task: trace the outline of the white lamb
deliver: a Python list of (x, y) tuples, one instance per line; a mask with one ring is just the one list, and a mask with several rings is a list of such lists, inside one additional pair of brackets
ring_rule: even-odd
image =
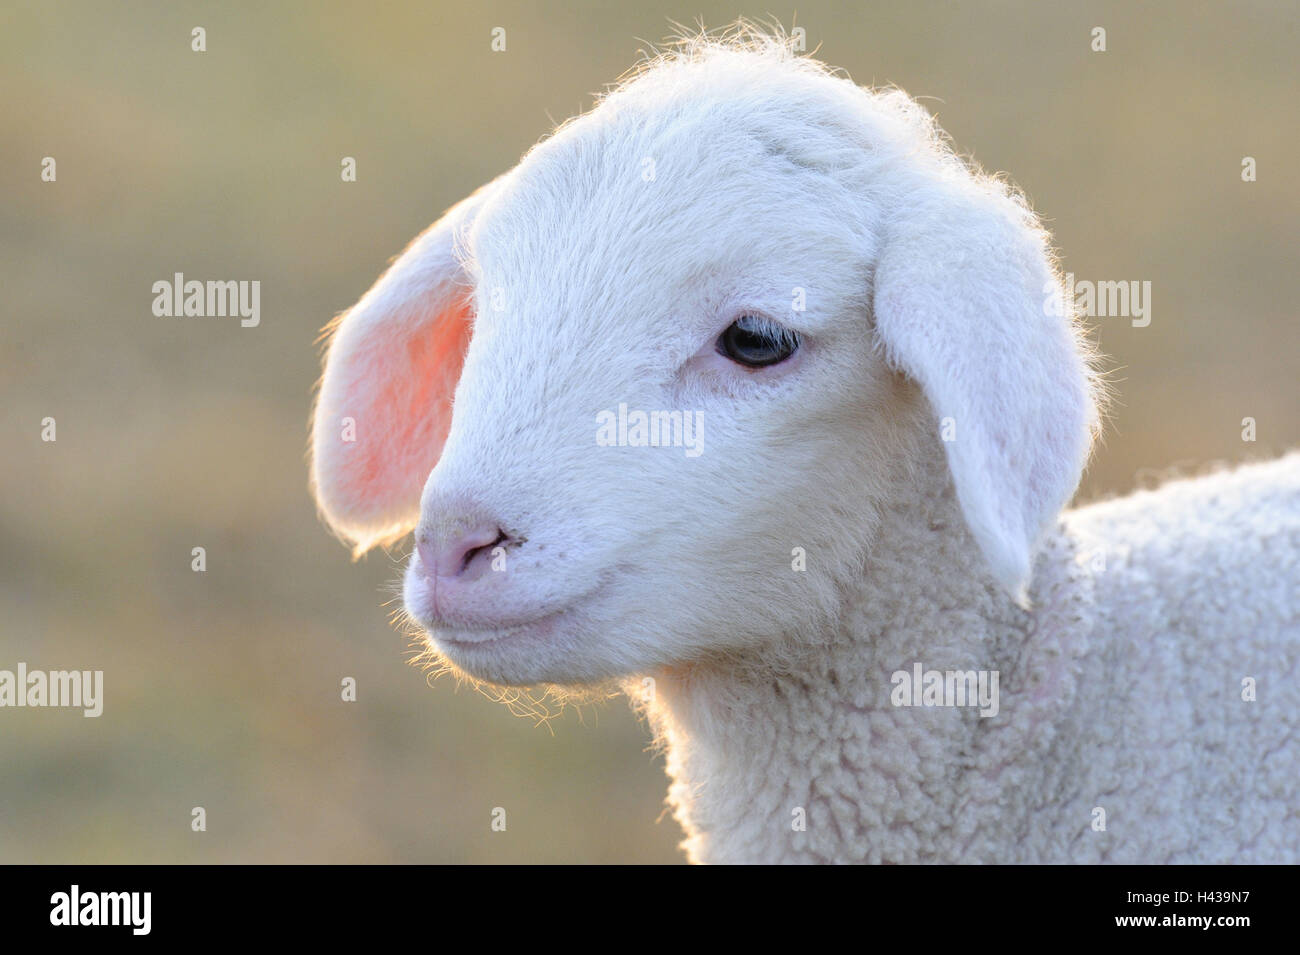
[(313, 487), (325, 519), (359, 552), (416, 531), (404, 602), (438, 652), (462, 672), (492, 684), (579, 687), (622, 681), (667, 745), (671, 800), (696, 862), (1276, 862), (1300, 860), (1297, 557), (1300, 553), (1300, 456), (1066, 512), (1098, 426), (1096, 379), (1039, 223), (1020, 198), (957, 159), (928, 115), (901, 92), (868, 92), (768, 38), (721, 41), (698, 39), (656, 61), (530, 151), (517, 167), (465, 200), (416, 240), (334, 329), (314, 419)]

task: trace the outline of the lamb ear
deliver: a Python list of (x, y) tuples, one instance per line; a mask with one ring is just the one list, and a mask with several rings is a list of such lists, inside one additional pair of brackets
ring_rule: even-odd
[(1092, 372), (1043, 232), (1033, 214), (998, 182), (948, 170), (909, 188), (879, 255), (874, 283), (874, 307), (877, 335), (892, 363), (918, 381), (935, 414), (962, 512), (996, 579), (1024, 606), (1034, 548), (1046, 525), (1056, 517), (1075, 491), (1087, 458), (1097, 417)]
[(360, 301), (325, 329), (328, 345), (312, 426), (312, 487), (321, 514), (340, 537), (354, 544), (357, 556), (377, 544), (388, 544), (406, 534), (416, 523), (422, 487), (439, 457), (450, 427), (452, 398), (462, 367), (473, 323), (472, 286), (455, 253), (462, 233), (490, 187), (484, 187), (457, 205), (411, 243)]

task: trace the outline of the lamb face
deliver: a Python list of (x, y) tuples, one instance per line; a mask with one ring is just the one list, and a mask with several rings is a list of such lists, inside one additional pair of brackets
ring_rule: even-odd
[(419, 239), (339, 325), (331, 346), (316, 417), (314, 475), (318, 501), (334, 528), (361, 548), (415, 530), (416, 548), (405, 575), (405, 607), (449, 661), (473, 676), (501, 684), (586, 683), (745, 649), (833, 618), (841, 591), (859, 574), (877, 507), (890, 495), (906, 495), (917, 442), (936, 439), (939, 418), (954, 418), (962, 439), (948, 454), (964, 510), (997, 578), (1014, 590), (1022, 586), (1034, 537), (1074, 489), (1086, 450), (1091, 401), (1069, 316), (1043, 314), (1056, 280), (1033, 218), (998, 187), (979, 182), (940, 145), (926, 116), (901, 94), (871, 94), (783, 51), (718, 48), (656, 65), (531, 151), (516, 168), (457, 207)]
[[(405, 576), (405, 606), (447, 658), (474, 676), (502, 683), (583, 682), (633, 673), (775, 637), (832, 611), (834, 579), (850, 572), (870, 525), (846, 516), (870, 514), (879, 457), (895, 444), (892, 427), (911, 391), (873, 350), (867, 327), (868, 261), (856, 209), (827, 203), (828, 174), (797, 168), (700, 102), (699, 117), (661, 129), (633, 110), (588, 115), (531, 154), (483, 205), (465, 239), (476, 316), (447, 443), (422, 492), (416, 551)], [(719, 342), (738, 321), (729, 343), (752, 348), (741, 357), (766, 361), (798, 340), (786, 360), (753, 368), (721, 353)], [(815, 574), (794, 572), (801, 555), (814, 554)]]

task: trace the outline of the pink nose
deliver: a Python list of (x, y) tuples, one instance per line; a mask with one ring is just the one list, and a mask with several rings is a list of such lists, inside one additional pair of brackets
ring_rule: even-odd
[(493, 548), (507, 540), (506, 536), (495, 523), (483, 523), (465, 530), (451, 533), (444, 539), (438, 540), (433, 532), (417, 531), (416, 539), (422, 572), (429, 578), (454, 579), (467, 582), (477, 579), (491, 567)]

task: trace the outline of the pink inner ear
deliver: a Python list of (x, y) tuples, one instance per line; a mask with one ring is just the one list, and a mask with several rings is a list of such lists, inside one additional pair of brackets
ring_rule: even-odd
[(348, 485), (352, 498), (376, 503), (396, 501), (416, 505), (425, 480), (437, 462), (450, 429), (453, 393), (459, 380), (472, 330), (473, 302), (467, 298), (453, 306), (432, 323), (419, 323), (401, 346), (405, 353), (403, 362), (391, 351), (376, 355), (368, 373), (381, 383), (373, 394), (368, 410), (369, 426), (358, 423), (358, 433)]

